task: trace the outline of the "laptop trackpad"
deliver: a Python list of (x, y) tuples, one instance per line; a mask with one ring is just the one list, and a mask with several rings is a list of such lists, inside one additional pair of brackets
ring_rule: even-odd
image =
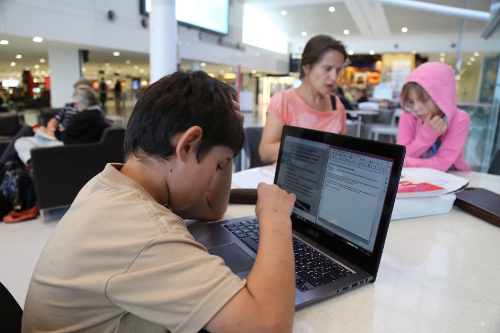
[(241, 272), (248, 271), (253, 267), (254, 259), (237, 244), (235, 243), (231, 243), (207, 249), (210, 254), (218, 256), (222, 258), (227, 266), (236, 274)]

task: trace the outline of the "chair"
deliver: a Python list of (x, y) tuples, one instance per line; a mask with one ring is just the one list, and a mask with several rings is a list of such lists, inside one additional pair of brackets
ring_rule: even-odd
[(25, 124), (25, 119), (23, 114), (9, 113), (2, 113), (0, 116), (0, 155), (3, 153), (12, 139)]
[(48, 210), (71, 205), (81, 188), (93, 177), (102, 171), (107, 163), (124, 163), (124, 151), (123, 147), (125, 131), (123, 127), (111, 124), (104, 131), (99, 142), (52, 147), (36, 148), (31, 150), (31, 160), (33, 171), (33, 178), (38, 207), (44, 220), (44, 212)]
[(369, 132), (368, 137), (369, 139), (378, 140), (380, 135), (387, 135), (390, 137), (390, 141), (392, 144), (397, 136), (398, 132), (398, 127), (396, 119), (400, 117), (403, 111), (402, 109), (396, 109), (393, 113), (391, 119), (390, 124), (371, 124), (369, 128)]
[(490, 166), (488, 172), (489, 174), (500, 175), (500, 150), (497, 150)]
[(0, 283), (0, 331), (8, 333), (21, 332), (21, 328), (23, 311), (15, 299), (12, 295), (2, 283)]
[(239, 171), (244, 170), (248, 168), (253, 168), (273, 164), (271, 163), (265, 163), (261, 160), (259, 152), (259, 148), (263, 131), (263, 127), (245, 127), (245, 136), (246, 134), (243, 150), (235, 159), (235, 171)]

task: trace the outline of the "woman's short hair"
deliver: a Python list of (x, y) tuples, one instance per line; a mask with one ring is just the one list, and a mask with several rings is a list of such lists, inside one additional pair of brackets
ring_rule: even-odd
[(300, 79), (302, 79), (306, 76), (302, 66), (313, 65), (322, 58), (324, 54), (328, 51), (333, 50), (340, 52), (344, 57), (344, 61), (347, 57), (347, 54), (344, 45), (339, 41), (329, 36), (325, 35), (317, 35), (309, 40), (306, 45), (302, 54), (300, 66)]
[(96, 95), (94, 89), (86, 85), (80, 85), (75, 88), (75, 93), (74, 91), (73, 97), (79, 105), (84, 107), (85, 108), (96, 105), (98, 104)]
[(176, 134), (184, 132), (193, 126), (200, 126), (203, 132), (201, 140), (197, 150), (197, 157), (198, 161), (215, 146), (226, 146), (233, 150), (235, 157), (243, 147), (245, 136), (243, 127), (237, 116), (232, 103), (236, 98), (236, 90), (232, 87), (202, 71), (180, 71), (164, 77), (147, 87), (137, 101), (127, 125), (124, 146), (125, 156), (127, 160), (131, 155), (138, 156), (141, 152), (152, 157), (159, 157), (167, 160), (175, 153), (176, 147), (172, 146), (171, 140)]

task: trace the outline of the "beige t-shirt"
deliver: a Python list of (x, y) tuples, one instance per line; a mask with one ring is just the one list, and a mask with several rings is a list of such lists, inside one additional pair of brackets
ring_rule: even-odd
[(196, 332), (203, 328), (218, 311), (245, 285), (245, 281), (234, 275), (219, 257), (209, 255), (205, 248), (194, 240), (182, 219), (158, 203), (138, 184), (118, 171), (122, 165), (109, 165), (84, 186), (68, 211), (53, 232), (40, 257), (32, 277), (25, 304), (23, 319), (23, 332), (164, 332), (168, 330), (175, 332)]

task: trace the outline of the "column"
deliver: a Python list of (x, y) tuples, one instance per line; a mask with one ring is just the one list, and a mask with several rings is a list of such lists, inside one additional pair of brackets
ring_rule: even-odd
[(178, 52), (177, 37), (177, 22), (175, 18), (175, 0), (151, 0), (150, 23), (149, 33), (150, 39), (150, 79), (152, 83), (164, 76), (172, 73), (177, 70), (177, 56)]
[(78, 49), (54, 47), (49, 47), (48, 52), (48, 62), (50, 70), (50, 82), (51, 108), (62, 108), (67, 103), (72, 101), (72, 96), (74, 91), (73, 84), (82, 77), (80, 53)]

